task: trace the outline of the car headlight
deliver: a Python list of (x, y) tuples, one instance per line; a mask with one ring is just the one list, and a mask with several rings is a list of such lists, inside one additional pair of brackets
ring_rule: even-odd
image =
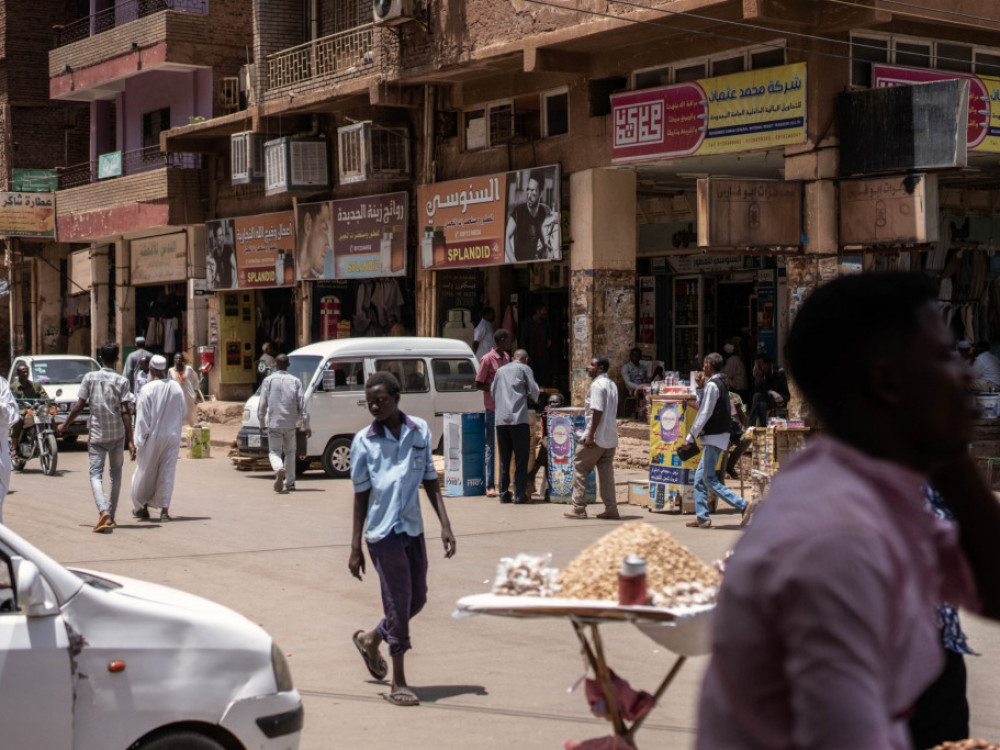
[(278, 645), (272, 641), (271, 658), (273, 671), (278, 692), (284, 692), (291, 691), (294, 687), (290, 669), (286, 658)]

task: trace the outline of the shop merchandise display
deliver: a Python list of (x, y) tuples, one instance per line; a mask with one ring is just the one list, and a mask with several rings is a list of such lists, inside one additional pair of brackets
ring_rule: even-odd
[(561, 592), (561, 586), (557, 583), (558, 569), (549, 566), (551, 555), (537, 556), (521, 553), (512, 558), (502, 558), (497, 568), (497, 575), (492, 590), (492, 594), (515, 596), (554, 596)]

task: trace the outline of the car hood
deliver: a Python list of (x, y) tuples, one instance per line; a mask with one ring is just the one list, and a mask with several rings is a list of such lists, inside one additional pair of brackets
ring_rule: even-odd
[(45, 389), (50, 398), (60, 403), (75, 403), (79, 397), (80, 384), (62, 384), (48, 382), (50, 383), (40, 383)]
[(247, 427), (260, 427), (257, 414), (260, 399), (258, 395), (254, 393), (246, 402), (244, 406), (242, 422), (242, 426)]

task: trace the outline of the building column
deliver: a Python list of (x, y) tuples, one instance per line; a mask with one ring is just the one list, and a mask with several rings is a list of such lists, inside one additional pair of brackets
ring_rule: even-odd
[(607, 357), (611, 364), (610, 377), (619, 380), (619, 372), (636, 340), (635, 308), (637, 227), (636, 216), (636, 176), (631, 170), (591, 169), (570, 175), (571, 276), (570, 328), (571, 374), (571, 404), (578, 406), (583, 404), (590, 381), (585, 368), (593, 357)]
[(115, 254), (115, 281), (116, 289), (115, 298), (116, 302), (114, 314), (116, 325), (116, 339), (119, 343), (122, 353), (121, 359), (123, 363), (126, 350), (134, 347), (136, 333), (135, 324), (135, 290), (131, 278), (131, 242), (121, 239), (115, 243), (112, 249)]
[(114, 250), (114, 246), (102, 245), (91, 246), (91, 271), (92, 277), (90, 298), (91, 302), (91, 338), (90, 353), (91, 357), (109, 338), (111, 328), (109, 317), (111, 313), (110, 288), (110, 255)]
[(64, 294), (64, 284), (59, 268), (61, 257), (65, 255), (64, 247), (53, 244), (44, 246), (36, 260), (33, 275), (35, 289), (33, 291), (33, 319), (37, 323), (33, 331), (33, 339), (31, 351), (37, 353), (57, 353), (65, 351), (65, 340), (60, 341), (60, 326), (62, 314), (62, 302)]

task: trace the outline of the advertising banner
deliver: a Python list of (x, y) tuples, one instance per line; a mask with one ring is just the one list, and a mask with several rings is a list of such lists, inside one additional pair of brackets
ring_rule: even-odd
[(167, 235), (131, 240), (130, 248), (131, 281), (133, 285), (168, 283), (182, 281), (187, 278), (187, 236), (184, 231)]
[(268, 214), (207, 222), (206, 275), (209, 289), (214, 291), (223, 289), (289, 286), (295, 284), (294, 253), (295, 249), (293, 212), (286, 211)]
[(802, 242), (802, 183), (776, 180), (734, 180), (709, 178), (697, 180), (698, 213), (698, 247), (742, 247), (797, 246)]
[(753, 71), (612, 95), (612, 162), (623, 163), (651, 159), (739, 152), (802, 143), (806, 137), (806, 64), (799, 63)]
[(418, 220), (423, 228), (419, 255), (422, 268), (444, 269), (512, 263), (560, 260), (562, 243), (561, 212), (561, 169), (559, 164), (518, 171), (420, 186), (418, 190)]
[(0, 192), (0, 236), (40, 237), (55, 238), (55, 202), (54, 193), (24, 192)]
[(408, 194), (403, 192), (299, 205), (299, 224), (296, 242), (296, 260), (299, 279), (354, 279), (405, 275), (408, 219)]
[(908, 85), (946, 80), (965, 79), (969, 80), (968, 126), (968, 149), (986, 153), (1000, 153), (1000, 78), (925, 69), (910, 68), (880, 64), (874, 64), (873, 69), (873, 88), (885, 88), (902, 85)]

